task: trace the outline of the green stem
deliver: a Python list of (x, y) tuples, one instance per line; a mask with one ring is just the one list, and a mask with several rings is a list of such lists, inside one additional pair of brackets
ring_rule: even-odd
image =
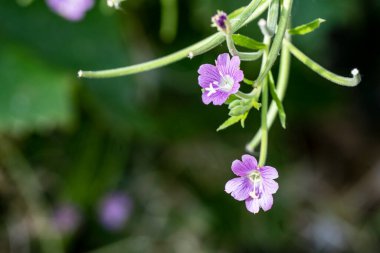
[(227, 30), (226, 35), (225, 33), (226, 37), (227, 46), (231, 55), (236, 56), (237, 56), (243, 61), (254, 61), (258, 59), (262, 56), (263, 52), (262, 50), (255, 52), (239, 52), (236, 48), (232, 37), (232, 33)]
[[(78, 77), (95, 78), (108, 78), (128, 75), (142, 72), (162, 67), (185, 58), (188, 57), (192, 58), (193, 57), (204, 53), (214, 48), (220, 44), (225, 40), (225, 36), (223, 32), (219, 32), (193, 45), (174, 53), (161, 58), (130, 66), (108, 70), (94, 71), (84, 71), (80, 70), (78, 73)], [(253, 0), (238, 17), (231, 20), (231, 24), (232, 32), (235, 32), (259, 16), (268, 8), (270, 1), (268, 0)]]
[(242, 99), (252, 99), (252, 96), (249, 94), (244, 93), (240, 91), (236, 92), (238, 93), (235, 93), (236, 96)]
[(281, 101), (277, 94), (274, 80), (271, 70), (269, 73), (269, 89), (271, 96), (273, 100), (276, 104), (279, 114), (280, 121), (283, 128), (286, 129), (286, 115)]
[[(276, 92), (277, 91), (278, 98), (282, 101), (284, 97), (287, 87), (289, 77), (290, 65), (291, 60), (290, 53), (287, 47), (284, 45), (282, 50), (280, 62), (279, 76), (278, 76)], [(276, 103), (272, 100), (267, 116), (267, 126), (268, 130), (272, 126), (278, 111)], [(261, 128), (256, 134), (252, 140), (246, 145), (246, 150), (251, 154), (260, 142), (262, 134)]]
[(261, 167), (265, 165), (266, 160), (267, 156), (268, 138), (267, 118), (268, 102), (268, 83), (267, 78), (265, 78), (262, 85), (262, 97), (261, 118), (261, 141), (260, 150), (259, 165), (257, 166)]
[[(268, 141), (267, 117), (268, 103), (268, 90), (267, 79), (266, 77), (258, 88), (257, 87), (258, 92), (255, 97), (257, 100), (259, 95), (260, 97), (260, 90), (262, 90), (261, 113), (261, 129), (260, 129), (262, 133), (261, 138), (260, 152), (259, 163), (259, 167), (263, 166), (265, 163), (267, 155)], [(269, 53), (268, 51), (271, 43), (271, 36), (268, 34), (264, 33), (264, 38), (263, 42), (266, 46), (266, 49), (264, 49), (263, 59), (260, 71), (260, 76), (263, 71), (264, 71), (265, 67), (265, 63), (266, 63), (268, 59)]]
[(272, 0), (270, 6), (269, 6), (267, 22), (267, 26), (270, 36), (273, 36), (276, 32), (276, 30), (278, 18), (280, 3), (280, 1), (278, 0)]
[(322, 66), (315, 62), (303, 53), (298, 49), (290, 42), (286, 40), (284, 40), (284, 44), (290, 51), (294, 56), (308, 67), (314, 71), (321, 76), (334, 83), (340, 85), (349, 87), (353, 87), (359, 84), (361, 80), (361, 77), (358, 70), (356, 69), (352, 70), (351, 74), (352, 72), (353, 77), (350, 78), (337, 75), (326, 69), (322, 67)]
[(265, 64), (265, 67), (262, 73), (261, 72), (259, 76), (257, 79), (256, 83), (259, 85), (267, 76), (269, 72), (273, 66), (279, 54), (285, 34), (288, 22), (289, 22), (293, 0), (283, 0), (283, 4), (282, 6), (280, 20), (278, 26), (277, 32), (274, 38), (269, 54), (268, 59)]

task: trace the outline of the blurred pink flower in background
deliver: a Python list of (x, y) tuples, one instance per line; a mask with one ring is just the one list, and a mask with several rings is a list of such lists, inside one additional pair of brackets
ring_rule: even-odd
[(94, 0), (46, 0), (48, 6), (56, 13), (66, 19), (72, 21), (77, 21), (82, 20), (86, 12), (92, 8), (94, 4)]
[(101, 200), (99, 208), (99, 218), (102, 225), (108, 230), (113, 231), (117, 231), (122, 229), (127, 221), (131, 213), (133, 204), (129, 196), (122, 192), (114, 192), (107, 195)]

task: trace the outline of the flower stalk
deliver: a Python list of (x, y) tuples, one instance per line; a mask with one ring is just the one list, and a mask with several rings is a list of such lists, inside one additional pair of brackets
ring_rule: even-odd
[(291, 11), (293, 0), (283, 0), (283, 1), (280, 18), (277, 31), (275, 36), (273, 40), (273, 43), (269, 52), (268, 58), (265, 64), (265, 68), (264, 69), (260, 74), (256, 81), (257, 84), (260, 84), (267, 76), (269, 72), (273, 66), (280, 52), (282, 44), (285, 34), (288, 23), (289, 23)]
[[(218, 32), (201, 41), (179, 51), (157, 59), (134, 65), (130, 66), (106, 70), (94, 71), (88, 71), (78, 70), (78, 77), (89, 78), (110, 78), (124, 76), (144, 72), (165, 66), (190, 56), (193, 57), (207, 52), (219, 45), (225, 41), (225, 36), (222, 32)], [(245, 25), (251, 22), (265, 12), (269, 6), (270, 2), (269, 0), (252, 0), (248, 6), (244, 9), (242, 13), (231, 21), (231, 30), (235, 32)]]
[(308, 67), (324, 78), (336, 84), (348, 87), (353, 87), (358, 85), (361, 81), (361, 77), (359, 72), (358, 69), (354, 69), (350, 72), (353, 76), (351, 78), (347, 77), (340, 76), (326, 69), (311, 59), (303, 53), (297, 48), (289, 41), (288, 40), (284, 40), (284, 44), (290, 51), (294, 56)]

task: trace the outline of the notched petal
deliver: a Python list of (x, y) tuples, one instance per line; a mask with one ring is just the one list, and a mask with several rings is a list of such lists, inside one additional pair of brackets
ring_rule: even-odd
[(259, 169), (261, 174), (263, 178), (274, 179), (278, 178), (279, 176), (278, 172), (274, 167), (268, 166), (264, 166)]
[(248, 175), (251, 171), (251, 169), (243, 163), (243, 162), (239, 160), (235, 160), (232, 164), (231, 168), (233, 172), (235, 175), (243, 177)]
[(250, 155), (247, 154), (242, 156), (242, 161), (246, 166), (246, 167), (250, 168), (251, 171), (257, 169), (257, 162), (256, 158)]

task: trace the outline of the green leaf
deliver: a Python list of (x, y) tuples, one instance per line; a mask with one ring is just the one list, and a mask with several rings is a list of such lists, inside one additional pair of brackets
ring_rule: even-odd
[(273, 76), (271, 72), (269, 72), (269, 87), (271, 95), (277, 106), (279, 112), (279, 116), (281, 124), (284, 129), (286, 129), (286, 115), (281, 101), (277, 94), (276, 90)]
[(226, 120), (223, 124), (218, 127), (217, 131), (223, 130), (239, 122), (240, 121), (243, 128), (244, 128), (245, 119), (247, 118), (248, 114), (248, 112), (245, 113), (241, 115), (236, 116), (232, 116)]
[(320, 24), (324, 22), (325, 22), (325, 20), (320, 18), (317, 19), (309, 23), (299, 26), (296, 27), (289, 30), (288, 31), (289, 34), (296, 35), (304, 35), (314, 31), (315, 29), (319, 28)]
[(232, 37), (235, 44), (242, 47), (254, 50), (261, 50), (266, 48), (266, 45), (262, 43), (248, 37), (240, 34), (233, 34)]
[(58, 126), (66, 126), (72, 118), (71, 89), (71, 79), (63, 72), (59, 71), (29, 51), (22, 47), (8, 43), (4, 43), (0, 48), (0, 85), (1, 89), (0, 96), (0, 131), (8, 132), (17, 134), (37, 130), (54, 128)]
[(242, 128), (245, 128), (245, 121), (247, 117), (249, 112), (246, 112), (246, 113), (242, 115), (242, 119), (240, 121)]

